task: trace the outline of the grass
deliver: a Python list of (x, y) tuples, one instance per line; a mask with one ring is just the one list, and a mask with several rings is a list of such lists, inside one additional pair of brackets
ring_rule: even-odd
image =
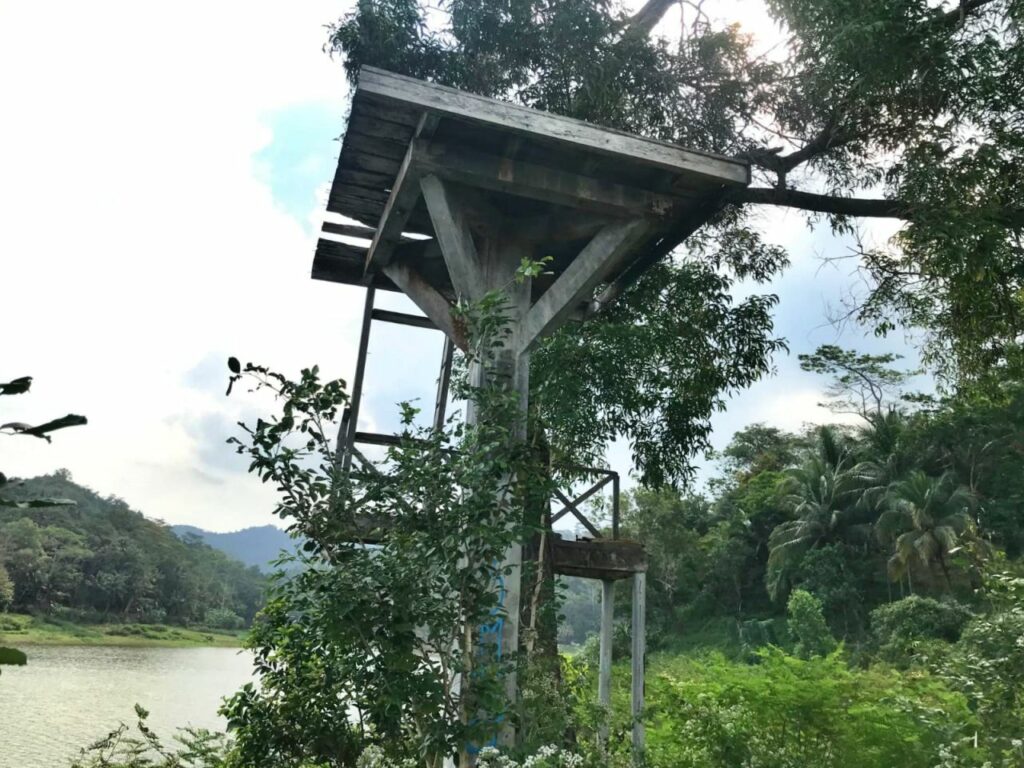
[(239, 647), (244, 633), (224, 630), (194, 629), (156, 624), (79, 624), (52, 618), (17, 614), (0, 614), (0, 645), (57, 645), (167, 647)]

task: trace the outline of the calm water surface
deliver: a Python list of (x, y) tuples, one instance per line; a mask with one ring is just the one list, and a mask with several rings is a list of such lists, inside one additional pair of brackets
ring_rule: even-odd
[(168, 737), (179, 727), (186, 725), (223, 730), (225, 721), (216, 714), (221, 699), (251, 679), (251, 656), (236, 649), (212, 648), (120, 648), (23, 646), (30, 659), (26, 667), (4, 667), (0, 676), (0, 768), (63, 768), (82, 748), (117, 727), (120, 722), (135, 723), (134, 706), (137, 702), (150, 711), (149, 725), (163, 738)]

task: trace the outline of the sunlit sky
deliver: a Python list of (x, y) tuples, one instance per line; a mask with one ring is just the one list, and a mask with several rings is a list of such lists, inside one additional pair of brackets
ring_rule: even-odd
[[(363, 290), (309, 279), (310, 263), (342, 131), (348, 90), (341, 63), (324, 53), (325, 26), (347, 12), (351, 2), (180, 1), (175, 3), (0, 0), (0, 329), (0, 381), (30, 374), (35, 379), (31, 394), (0, 400), (0, 421), (40, 422), (68, 412), (86, 414), (89, 426), (56, 433), (52, 444), (25, 437), (0, 439), (0, 470), (24, 478), (63, 467), (100, 494), (115, 494), (151, 517), (223, 531), (272, 522), (273, 493), (245, 473), (245, 464), (224, 442), (238, 420), (252, 418), (268, 404), (247, 395), (224, 397), (229, 354), (289, 372), (317, 363), (328, 377), (352, 375)], [(861, 290), (851, 264), (822, 261), (848, 252), (849, 244), (791, 211), (766, 209), (759, 214), (767, 237), (787, 248), (794, 263), (768, 290), (780, 295), (775, 331), (789, 341), (791, 353), (776, 360), (777, 373), (731, 399), (727, 411), (714, 417), (714, 443), (722, 448), (735, 430), (756, 420), (794, 430), (832, 417), (818, 405), (825, 381), (801, 372), (795, 357), (823, 343), (910, 354), (901, 336), (879, 341), (858, 327), (835, 328), (828, 320), (850, 291)], [(395, 402), (416, 397), (431, 401), (441, 343), (435, 331), (385, 331), (373, 337), (361, 427), (384, 430), (394, 423)], [(777, 33), (757, 3), (720, 5), (717, 12), (735, 14), (767, 46)], [(608, 454), (612, 467), (624, 474), (630, 470), (628, 446), (620, 443)], [(891, 225), (877, 225), (864, 233), (879, 243), (892, 232)]]

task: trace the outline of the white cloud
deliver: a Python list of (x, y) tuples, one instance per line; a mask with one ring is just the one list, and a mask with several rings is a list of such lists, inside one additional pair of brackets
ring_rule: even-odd
[[(272, 139), (266, 117), (291, 105), (321, 102), (337, 108), (339, 122), (347, 89), (340, 64), (323, 54), (324, 26), (345, 11), (338, 3), (184, 2), (168, 5), (103, 1), (95, 3), (5, 3), (0, 10), (0, 107), (6, 117), (0, 125), (0, 270), (4, 348), (1, 376), (34, 375), (33, 393), (3, 402), (3, 416), (32, 421), (71, 411), (87, 414), (90, 426), (56, 434), (53, 445), (27, 439), (0, 442), (4, 471), (24, 476), (67, 466), (81, 480), (105, 493), (116, 493), (153, 516), (221, 529), (266, 522), (271, 497), (254, 480), (202, 462), (194, 425), (208, 414), (224, 414), (230, 424), (242, 409), (241, 400), (223, 400), (224, 376), (197, 390), (184, 375), (203, 360), (235, 354), (289, 370), (320, 360), (329, 375), (347, 374), (361, 305), (359, 290), (311, 282), (308, 271), (315, 241), (301, 223), (283, 213), (255, 172), (252, 155)], [(325, 134), (322, 151), (336, 155), (337, 145)]]

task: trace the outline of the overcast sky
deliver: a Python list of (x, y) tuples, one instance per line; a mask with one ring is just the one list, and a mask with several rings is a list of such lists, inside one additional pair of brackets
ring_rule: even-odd
[[(0, 401), (0, 421), (38, 422), (69, 412), (86, 414), (90, 425), (57, 433), (52, 444), (26, 437), (0, 440), (0, 469), (23, 478), (63, 467), (99, 493), (118, 495), (151, 517), (223, 531), (271, 522), (272, 493), (245, 474), (245, 464), (223, 443), (236, 421), (258, 414), (261, 403), (247, 396), (224, 398), (229, 354), (289, 372), (318, 362), (326, 376), (351, 376), (363, 291), (309, 279), (311, 259), (342, 131), (348, 90), (340, 63), (323, 53), (324, 27), (348, 10), (349, 2), (184, 0), (175, 3), (0, 0), (0, 309), (0, 381), (31, 374), (35, 380), (30, 394)], [(800, 372), (794, 356), (828, 342), (869, 350), (906, 352), (901, 338), (879, 341), (852, 327), (839, 332), (828, 323), (829, 312), (857, 282), (849, 267), (824, 266), (821, 258), (844, 254), (849, 244), (809, 227), (797, 212), (764, 211), (764, 231), (790, 251), (794, 265), (769, 289), (781, 295), (776, 331), (790, 342), (792, 356), (777, 359), (778, 374), (736, 397), (715, 421), (716, 446), (745, 424), (759, 420), (790, 429), (831, 418), (817, 406), (824, 382)], [(404, 330), (404, 341), (388, 330), (375, 335), (367, 380), (364, 428), (388, 429), (399, 400), (431, 397), (441, 343), (436, 332)], [(748, 29), (768, 41), (775, 31), (745, 5)], [(628, 472), (628, 450), (619, 445), (609, 455), (614, 469)]]

